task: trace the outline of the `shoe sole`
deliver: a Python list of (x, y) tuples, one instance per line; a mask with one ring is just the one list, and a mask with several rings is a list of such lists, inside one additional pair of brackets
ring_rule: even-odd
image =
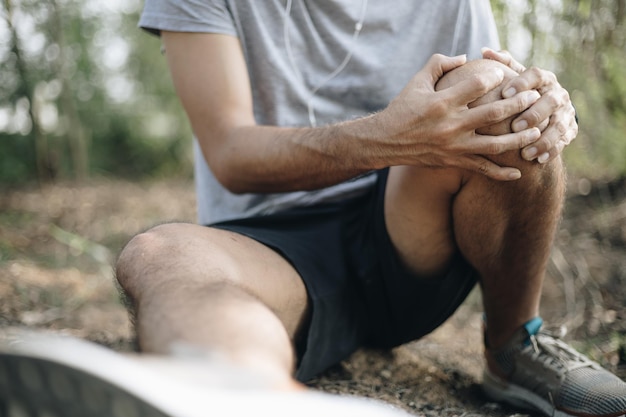
[(35, 332), (18, 329), (3, 329), (0, 335), (0, 415), (11, 417), (49, 416), (58, 417), (187, 417), (187, 412), (177, 413), (170, 410), (177, 410), (166, 398), (154, 398), (154, 392), (169, 392), (172, 388), (159, 382), (158, 376), (123, 356), (98, 345), (75, 338), (47, 332)]
[(482, 389), (489, 398), (495, 401), (508, 404), (529, 411), (537, 411), (551, 417), (577, 417), (570, 414), (555, 409), (553, 405), (541, 397), (534, 393), (517, 385), (503, 382), (497, 377), (486, 370), (483, 375), (483, 380)]
[(108, 349), (76, 338), (54, 334), (13, 329), (0, 329), (0, 417), (161, 417), (252, 416), (266, 413), (278, 417), (294, 416), (305, 417), (359, 415), (365, 417), (401, 417), (409, 415), (383, 403), (314, 392), (292, 393), (245, 389), (229, 389), (195, 384), (169, 379), (151, 369)]
[(41, 416), (88, 417), (172, 417), (153, 406), (117, 386), (90, 374), (45, 360), (8, 354), (0, 354), (0, 415), (11, 417)]

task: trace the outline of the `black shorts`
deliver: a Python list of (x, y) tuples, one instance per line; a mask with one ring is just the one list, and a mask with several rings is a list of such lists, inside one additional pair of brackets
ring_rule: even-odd
[(476, 273), (462, 257), (458, 255), (444, 279), (421, 279), (407, 270), (397, 255), (386, 229), (384, 217), (384, 197), (388, 170), (379, 171), (376, 186), (362, 196), (341, 202), (293, 209), (275, 214), (219, 223), (211, 226), (246, 235), (272, 248), (289, 261), (300, 274), (307, 288), (312, 310), (308, 328), (303, 343), (297, 343), (298, 366), (296, 376), (301, 381), (306, 381), (347, 357), (360, 347), (390, 348), (420, 338), (440, 326), (462, 303), (476, 283)]

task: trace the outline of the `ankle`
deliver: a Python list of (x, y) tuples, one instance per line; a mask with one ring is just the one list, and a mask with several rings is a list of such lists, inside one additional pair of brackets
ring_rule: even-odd
[(522, 325), (516, 328), (512, 335), (499, 344), (492, 345), (488, 339), (487, 332), (485, 328), (485, 349), (484, 354), (487, 367), (491, 373), (505, 379), (514, 369), (510, 359), (512, 353), (523, 349), (531, 344), (531, 336), (536, 335), (543, 325), (543, 320), (539, 317), (534, 317)]
[(529, 340), (529, 336), (537, 334), (543, 323), (543, 318), (536, 316), (529, 320), (513, 327), (494, 328), (488, 326), (486, 320), (484, 323), (484, 343), (486, 348), (490, 350), (497, 351), (513, 343), (525, 343)]

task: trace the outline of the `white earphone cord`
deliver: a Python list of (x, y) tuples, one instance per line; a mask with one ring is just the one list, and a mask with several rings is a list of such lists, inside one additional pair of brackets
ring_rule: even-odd
[[(309, 120), (311, 127), (316, 127), (317, 123), (313, 103), (314, 98), (319, 89), (343, 71), (349, 62), (354, 52), (354, 47), (363, 27), (368, 4), (368, 0), (363, 0), (359, 19), (355, 24), (355, 29), (352, 38), (350, 48), (340, 65), (333, 71), (320, 83), (316, 87), (309, 91), (309, 97), (306, 102), (309, 116)], [(289, 26), (292, 4), (292, 0), (288, 0), (285, 8), (284, 27), (283, 33), (286, 51), (292, 69), (300, 81), (304, 82), (301, 72), (297, 68), (291, 47), (289, 32)]]

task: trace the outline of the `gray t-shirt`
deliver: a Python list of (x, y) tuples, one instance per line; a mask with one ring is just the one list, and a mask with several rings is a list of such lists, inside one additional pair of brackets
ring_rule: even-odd
[[(360, 19), (363, 2), (356, 0), (294, 0), (290, 12), (286, 13), (287, 0), (146, 0), (140, 23), (141, 27), (156, 33), (160, 30), (227, 34), (238, 37), (242, 45), (251, 82), (255, 119), (259, 125), (306, 126), (310, 125), (308, 105), (310, 100), (318, 126), (356, 118), (384, 109), (434, 53), (449, 55), (468, 54), (469, 58), (479, 58), (481, 46), (499, 47), (496, 28), (488, 0), (367, 0), (363, 26), (357, 41), (353, 43), (355, 24)], [(366, 175), (322, 190), (272, 194), (232, 194), (216, 180), (195, 142), (195, 167), (199, 222), (203, 224), (260, 214), (265, 214), (293, 207), (340, 199), (359, 194), (373, 184), (373, 175)], [(353, 54), (344, 69), (329, 81), (324, 82), (333, 71), (339, 67), (349, 51)], [(310, 93), (323, 84), (312, 98)]]

